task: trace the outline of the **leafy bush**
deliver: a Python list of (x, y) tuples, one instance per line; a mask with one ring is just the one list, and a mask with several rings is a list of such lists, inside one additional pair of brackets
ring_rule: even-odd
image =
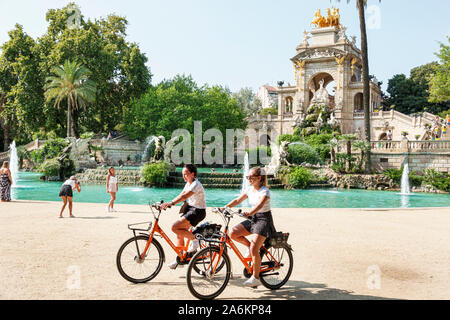
[(55, 140), (50, 140), (45, 143), (42, 149), (35, 150), (31, 152), (31, 158), (34, 162), (38, 164), (42, 164), (45, 160), (54, 158), (59, 156), (63, 150), (67, 145), (67, 142), (63, 139), (53, 139)]
[[(335, 162), (332, 166), (331, 168), (336, 172), (343, 173), (351, 173), (355, 174), (358, 173), (362, 173), (360, 168), (354, 163), (356, 159), (356, 158), (350, 155), (350, 156), (346, 154), (337, 154), (336, 157)], [(350, 167), (348, 171), (347, 164), (350, 163)]]
[(271, 107), (269, 108), (265, 108), (261, 110), (260, 114), (264, 116), (265, 116), (269, 114), (274, 115), (278, 115), (278, 110), (275, 108)]
[(169, 165), (164, 162), (156, 162), (144, 165), (142, 169), (142, 180), (146, 183), (151, 186), (163, 186), (167, 182), (167, 178), (169, 170)]
[(53, 159), (49, 159), (45, 160), (41, 165), (40, 164), (39, 171), (48, 177), (59, 176), (59, 172), (61, 167), (58, 158), (51, 158)]
[[(265, 165), (269, 163), (263, 163), (262, 160), (260, 152), (263, 154), (265, 153), (266, 154), (268, 159), (265, 160), (268, 160), (270, 163), (271, 157), (271, 148), (266, 146), (258, 146), (258, 147), (251, 149), (246, 150), (246, 152), (248, 152), (250, 158), (250, 156), (252, 152), (257, 155), (255, 156), (257, 157), (255, 166), (256, 165)], [(249, 158), (249, 162), (250, 161), (253, 159)], [(255, 163), (251, 163), (252, 165)]]
[(424, 177), (416, 174), (417, 173), (411, 172), (408, 177), (411, 185), (416, 187), (420, 187), (421, 186), (423, 181), (424, 181)]
[(309, 170), (307, 168), (301, 167), (293, 167), (290, 172), (288, 176), (288, 180), (289, 184), (295, 188), (302, 189), (303, 189), (307, 188), (314, 179), (315, 177), (313, 173)]
[[(319, 134), (312, 134), (306, 137), (305, 138), (305, 142), (313, 147), (315, 150), (320, 156), (322, 160), (323, 161), (324, 161), (331, 158), (330, 152), (331, 150), (329, 143), (333, 138), (333, 134), (331, 133), (323, 133)], [(339, 135), (336, 136), (339, 137)]]
[(430, 184), (437, 189), (448, 192), (450, 192), (450, 177), (448, 173), (441, 173), (437, 171), (434, 169), (426, 169), (425, 172), (424, 181), (428, 184)]
[(276, 143), (280, 146), (283, 141), (286, 141), (290, 143), (300, 141), (302, 141), (302, 137), (300, 135), (290, 134), (282, 134), (278, 136)]
[(399, 185), (401, 183), (401, 179), (403, 170), (403, 168), (399, 169), (394, 169), (387, 169), (383, 171), (383, 174), (392, 179), (394, 182), (395, 183)]
[(450, 192), (450, 176), (447, 174), (443, 174), (442, 176), (436, 179), (432, 185), (437, 189), (448, 192)]
[(304, 144), (296, 144), (294, 145), (289, 145), (288, 148), (289, 155), (288, 153), (287, 160), (292, 164), (297, 164), (308, 163), (312, 164), (323, 163), (319, 155), (311, 146)]

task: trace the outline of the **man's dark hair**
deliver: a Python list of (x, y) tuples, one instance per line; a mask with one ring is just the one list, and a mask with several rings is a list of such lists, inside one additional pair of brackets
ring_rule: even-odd
[(187, 164), (183, 167), (187, 169), (188, 169), (190, 173), (194, 173), (194, 177), (197, 177), (198, 173), (197, 175), (197, 169), (195, 165), (191, 164)]

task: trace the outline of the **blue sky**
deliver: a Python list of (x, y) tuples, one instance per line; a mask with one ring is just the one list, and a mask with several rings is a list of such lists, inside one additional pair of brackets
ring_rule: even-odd
[[(323, 0), (310, 1), (304, 0), (148, 0), (77, 0), (83, 15), (88, 18), (104, 17), (113, 13), (126, 17), (129, 23), (128, 40), (138, 43), (149, 59), (148, 64), (154, 76), (152, 82), (156, 84), (163, 79), (170, 78), (179, 73), (191, 74), (198, 84), (217, 84), (229, 87), (234, 92), (243, 87), (257, 88), (267, 83), (274, 85), (280, 79), (294, 84), (294, 75), (290, 58), (295, 55), (295, 47), (301, 42), (304, 29), (310, 30), (309, 25), (318, 7), (323, 11), (333, 5), (340, 8), (342, 24), (347, 26), (347, 36), (356, 35), (360, 41), (358, 16), (354, 0), (349, 4), (344, 0), (340, 3)], [(398, 73), (409, 75), (409, 69), (438, 59), (433, 54), (439, 50), (439, 42), (446, 42), (446, 37), (450, 35), (450, 24), (448, 20), (450, 0), (383, 0), (380, 5), (377, 0), (369, 0), (368, 25), (370, 72), (386, 85), (389, 78)], [(71, 1), (64, 0), (0, 0), (0, 44), (8, 40), (7, 32), (13, 28), (15, 23), (22, 24), (26, 32), (35, 38), (46, 32), (45, 14), (49, 8), (61, 8)]]

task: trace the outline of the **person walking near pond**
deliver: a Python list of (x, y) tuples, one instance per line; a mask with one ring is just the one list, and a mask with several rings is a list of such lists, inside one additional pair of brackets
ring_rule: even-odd
[(62, 199), (63, 203), (63, 205), (60, 212), (60, 218), (63, 218), (63, 212), (68, 202), (69, 204), (69, 209), (70, 217), (73, 218), (75, 217), (72, 213), (73, 204), (72, 206), (73, 193), (72, 191), (76, 189), (79, 192), (81, 192), (81, 188), (80, 184), (76, 178), (75, 176), (71, 176), (70, 179), (66, 180), (61, 187), (59, 195)]
[[(177, 246), (184, 247), (184, 238), (191, 240), (187, 252), (195, 252), (199, 246), (199, 241), (197, 240), (189, 229), (195, 226), (206, 217), (206, 201), (204, 188), (197, 178), (197, 168), (191, 164), (186, 164), (182, 171), (183, 178), (186, 184), (182, 192), (169, 203), (163, 203), (160, 207), (164, 210), (180, 202), (186, 201), (181, 210), (182, 216), (172, 226), (172, 230), (177, 236)], [(176, 269), (178, 265), (176, 260), (167, 266), (171, 269)]]
[[(266, 238), (271, 237), (275, 230), (271, 212), (270, 197), (270, 192), (267, 185), (267, 176), (260, 167), (255, 167), (249, 170), (249, 175), (246, 177), (249, 181), (251, 186), (242, 192), (240, 196), (227, 204), (227, 207), (233, 207), (239, 204), (248, 198), (252, 210), (243, 213), (248, 219), (237, 225), (231, 231), (230, 236), (232, 239), (244, 245), (248, 248), (244, 256), (252, 258), (253, 270), (253, 274), (248, 280), (244, 282), (244, 286), (255, 287), (260, 284), (259, 275), (261, 262), (260, 249)], [(245, 237), (250, 236), (250, 241)]]
[(106, 183), (106, 187), (107, 193), (109, 193), (111, 197), (110, 201), (107, 208), (107, 212), (117, 212), (114, 208), (114, 202), (116, 198), (116, 194), (118, 191), (118, 181), (116, 176), (115, 175), (115, 170), (112, 166), (108, 169), (108, 173)]
[(11, 172), (9, 168), (9, 163), (8, 161), (4, 161), (2, 166), (0, 170), (0, 197), (2, 202), (11, 201), (11, 186), (13, 182), (11, 175)]

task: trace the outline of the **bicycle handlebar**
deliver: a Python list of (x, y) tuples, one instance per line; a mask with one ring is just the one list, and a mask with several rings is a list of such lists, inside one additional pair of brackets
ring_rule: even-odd
[(220, 213), (228, 217), (232, 217), (233, 215), (237, 215), (244, 218), (248, 218), (244, 215), (243, 214), (241, 209), (235, 210), (233, 210), (229, 207), (225, 207), (222, 211), (221, 208), (213, 208), (213, 212)]
[[(161, 206), (164, 202), (164, 200), (161, 200), (161, 201), (153, 203), (150, 201), (148, 202), (150, 203), (148, 203), (151, 208), (154, 208), (160, 212), (162, 211)], [(167, 208), (171, 208), (172, 207), (171, 205)]]

